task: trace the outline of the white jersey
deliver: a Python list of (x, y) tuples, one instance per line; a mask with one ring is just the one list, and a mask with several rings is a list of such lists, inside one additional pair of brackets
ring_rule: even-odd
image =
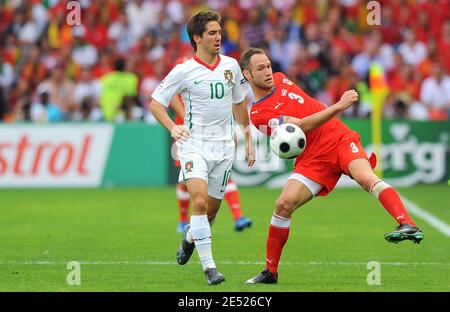
[(190, 59), (174, 67), (153, 93), (152, 98), (163, 105), (168, 107), (173, 96), (180, 93), (185, 106), (185, 115), (184, 124), (191, 132), (187, 145), (196, 146), (221, 142), (227, 145), (233, 144), (234, 130), (232, 111), (232, 104), (241, 103), (245, 98), (247, 90), (243, 76), (237, 61), (232, 58), (219, 54), (215, 66), (209, 66), (196, 57)]

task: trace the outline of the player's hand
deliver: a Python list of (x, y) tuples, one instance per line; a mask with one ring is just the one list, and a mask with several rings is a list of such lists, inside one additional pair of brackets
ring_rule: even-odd
[(336, 102), (336, 104), (341, 111), (342, 109), (342, 111), (348, 108), (359, 99), (359, 96), (356, 90), (347, 90), (347, 92), (346, 90), (337, 104)]
[(190, 131), (182, 125), (176, 125), (172, 128), (171, 132), (171, 136), (174, 140), (184, 142), (187, 140), (190, 134)]
[(250, 139), (245, 142), (245, 147), (246, 159), (249, 167), (254, 165), (254, 164), (256, 160), (256, 153), (253, 144), (252, 140)]

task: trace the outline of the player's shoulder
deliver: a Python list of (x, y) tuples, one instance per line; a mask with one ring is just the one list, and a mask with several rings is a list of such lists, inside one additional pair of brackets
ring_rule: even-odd
[(223, 61), (223, 64), (230, 64), (234, 65), (239, 66), (238, 62), (235, 58), (228, 56), (220, 54), (221, 64)]
[(189, 70), (197, 65), (193, 58), (186, 58), (181, 60), (180, 61), (179, 59), (175, 65), (174, 70), (176, 67), (178, 71), (179, 70), (184, 71)]
[(277, 72), (273, 74), (274, 80), (276, 85), (280, 85), (291, 86), (295, 84), (284, 74), (285, 73), (280, 72)]

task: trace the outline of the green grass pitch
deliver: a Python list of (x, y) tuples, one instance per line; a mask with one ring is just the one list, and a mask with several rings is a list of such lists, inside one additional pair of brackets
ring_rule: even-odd
[[(0, 291), (150, 291), (154, 292), (217, 291), (450, 291), (450, 239), (421, 219), (414, 217), (425, 233), (425, 240), (418, 246), (407, 240), (397, 245), (387, 243), (383, 237), (384, 233), (393, 229), (396, 224), (374, 198), (359, 189), (337, 189), (327, 197), (313, 200), (294, 214), (290, 236), (284, 250), (279, 270), (279, 283), (275, 285), (245, 285), (244, 281), (260, 272), (264, 266), (266, 235), (275, 200), (280, 191), (261, 188), (242, 188), (240, 192), (244, 213), (254, 220), (252, 228), (240, 233), (234, 232), (231, 214), (224, 202), (213, 229), (213, 253), (218, 268), (226, 276), (226, 282), (216, 286), (207, 286), (196, 252), (188, 265), (178, 266), (174, 257), (182, 236), (175, 232), (177, 222), (177, 209), (174, 188), (119, 188), (114, 189), (48, 190), (0, 190)], [(448, 224), (450, 223), (450, 193), (447, 184), (399, 189), (401, 194)], [(80, 261), (80, 286), (67, 285), (66, 276), (71, 272), (66, 266), (69, 261)], [(372, 271), (366, 267), (369, 261), (380, 262), (381, 285), (368, 286), (367, 275)]]

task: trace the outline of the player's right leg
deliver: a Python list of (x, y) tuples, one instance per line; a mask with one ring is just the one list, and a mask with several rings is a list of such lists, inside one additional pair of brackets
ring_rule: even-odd
[(298, 174), (292, 174), (276, 203), (275, 209), (271, 221), (266, 246), (266, 268), (258, 275), (246, 281), (247, 284), (266, 283), (268, 284), (277, 283), (278, 277), (278, 266), (283, 248), (289, 236), (291, 217), (292, 213), (298, 208), (313, 198), (321, 189), (320, 185), (305, 177)]
[(382, 180), (373, 172), (369, 162), (365, 159), (353, 159), (348, 166), (348, 170), (352, 177), (367, 191), (377, 198), (388, 213), (394, 218), (398, 225), (394, 231), (385, 234), (384, 238), (389, 242), (397, 243), (404, 240), (410, 240), (417, 244), (418, 244), (424, 239), (424, 234), (409, 215), (397, 191), (391, 186)]

